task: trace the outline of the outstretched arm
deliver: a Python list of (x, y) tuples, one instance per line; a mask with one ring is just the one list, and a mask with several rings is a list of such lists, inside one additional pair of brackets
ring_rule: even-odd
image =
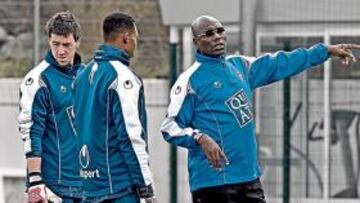
[(280, 51), (274, 54), (266, 54), (257, 58), (249, 63), (247, 70), (248, 70), (250, 84), (252, 89), (263, 86), (287, 78), (291, 77), (303, 71), (323, 63), (330, 57), (339, 58), (344, 65), (348, 65), (356, 61), (351, 49), (360, 48), (360, 45), (350, 44), (345, 44), (331, 45), (327, 46), (323, 44), (318, 44), (308, 49), (303, 48), (299, 48), (289, 52)]

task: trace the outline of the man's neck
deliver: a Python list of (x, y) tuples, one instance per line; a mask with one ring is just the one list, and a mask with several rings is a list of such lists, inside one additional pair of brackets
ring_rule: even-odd
[(72, 68), (74, 64), (74, 59), (72, 59), (70, 63), (66, 65), (62, 66), (60, 66), (60, 68), (65, 69)]
[(213, 58), (218, 58), (224, 54), (217, 55), (214, 55), (206, 54), (200, 51), (199, 52), (199, 53), (205, 56)]

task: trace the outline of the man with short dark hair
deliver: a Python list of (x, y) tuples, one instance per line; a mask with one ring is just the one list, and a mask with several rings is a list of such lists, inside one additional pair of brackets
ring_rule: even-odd
[(355, 60), (350, 48), (360, 48), (360, 46), (351, 44), (331, 45), (318, 44), (308, 49), (301, 48), (290, 52), (279, 52), (273, 55), (268, 54), (255, 58), (251, 58), (238, 55), (226, 56), (225, 49), (226, 36), (224, 27), (216, 18), (209, 16), (200, 16), (192, 22), (193, 41), (197, 49), (195, 63), (183, 73), (182, 73), (173, 87), (170, 94), (170, 102), (167, 115), (162, 125), (161, 130), (166, 141), (178, 146), (188, 148), (188, 165), (191, 190), (194, 203), (265, 203), (264, 193), (259, 179), (260, 175), (260, 168), (258, 164), (258, 159), (252, 106), (253, 100), (253, 90), (258, 88), (292, 76), (302, 71), (322, 63), (327, 60), (330, 56), (339, 57), (346, 66)]
[(103, 32), (104, 44), (100, 45), (96, 51), (94, 58), (79, 75), (74, 84), (75, 100), (75, 121), (81, 149), (79, 155), (81, 165), (80, 174), (84, 179), (85, 202), (132, 203), (138, 203), (142, 198), (148, 203), (155, 202), (154, 184), (149, 165), (149, 158), (147, 140), (147, 127), (143, 84), (141, 79), (130, 66), (130, 59), (134, 54), (138, 40), (138, 31), (134, 19), (127, 14), (116, 12), (105, 17), (103, 21)]
[(18, 119), (19, 123), (19, 129), (23, 139), (27, 165), (28, 179), (27, 184), (28, 202), (32, 203), (51, 202), (58, 202), (71, 203), (80, 202), (82, 198), (82, 183), (77, 170), (79, 168), (76, 154), (77, 148), (76, 133), (73, 122), (73, 107), (71, 85), (78, 71), (82, 66), (80, 56), (75, 52), (79, 46), (81, 35), (81, 29), (77, 19), (71, 12), (60, 12), (52, 16), (47, 23), (46, 28), (50, 50), (46, 53), (45, 58), (42, 62), (28, 73), (21, 84), (20, 91), (20, 111)]

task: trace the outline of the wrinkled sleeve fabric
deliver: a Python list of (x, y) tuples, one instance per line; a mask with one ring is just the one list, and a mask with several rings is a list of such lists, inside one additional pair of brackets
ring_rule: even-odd
[(257, 58), (249, 64), (248, 73), (249, 81), (251, 89), (253, 89), (270, 84), (277, 81), (293, 76), (305, 70), (323, 63), (329, 58), (328, 48), (323, 44), (317, 44), (308, 49), (304, 48), (299, 48), (289, 52), (280, 51), (274, 54), (267, 54)]
[(47, 90), (45, 86), (41, 85), (42, 81), (32, 81), (31, 82), (32, 78), (26, 78), (20, 87), (20, 110), (18, 118), (19, 131), (24, 144), (25, 157), (40, 157), (42, 150), (42, 139), (45, 131), (46, 125), (46, 119), (48, 108), (49, 101), (48, 100)]
[(161, 131), (164, 139), (168, 142), (174, 145), (190, 149), (196, 147), (197, 145), (196, 141), (193, 136), (194, 132), (196, 131), (200, 132), (199, 129), (194, 129), (191, 125), (191, 121), (194, 115), (195, 110), (196, 106), (196, 101), (195, 92), (191, 85), (190, 79), (192, 75), (200, 65), (196, 63), (181, 75), (171, 89), (170, 94), (170, 102), (168, 107), (166, 116), (161, 126)]
[(119, 62), (112, 62), (113, 65), (118, 73), (117, 79), (113, 83), (110, 88), (115, 95), (111, 97), (112, 99), (110, 104), (115, 124), (118, 128), (123, 125), (126, 133), (120, 132), (119, 133), (120, 140), (127, 140), (130, 144), (120, 144), (120, 149), (124, 155), (125, 161), (131, 172), (131, 176), (136, 186), (139, 187), (147, 186), (153, 184), (153, 180), (149, 165), (149, 156), (147, 148), (147, 141), (146, 126), (147, 125), (141, 122), (140, 115), (147, 112), (141, 112), (140, 99), (143, 95), (141, 90), (142, 86), (142, 82), (126, 67), (122, 67), (123, 65)]
[(192, 148), (196, 146), (196, 142), (192, 135), (193, 135), (194, 129), (191, 127), (189, 127), (194, 109), (194, 97), (191, 95), (184, 95), (186, 96), (177, 95), (173, 92), (177, 90), (171, 90), (171, 98), (166, 117), (162, 123), (161, 127), (161, 131), (165, 140), (170, 143), (174, 145), (186, 148)]

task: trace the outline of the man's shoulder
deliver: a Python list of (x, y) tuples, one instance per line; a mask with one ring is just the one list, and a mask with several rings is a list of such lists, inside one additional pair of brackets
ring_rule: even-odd
[(227, 60), (237, 60), (241, 59), (242, 56), (238, 54), (232, 54), (228, 55), (224, 58)]
[[(142, 86), (142, 80), (140, 76), (130, 67), (126, 65), (120, 61), (116, 60), (111, 60), (113, 61), (108, 61), (110, 65), (114, 71), (113, 73), (117, 81), (124, 84), (124, 87), (131, 87), (134, 85), (137, 87)], [(132, 88), (128, 88), (126, 89), (130, 89)]]
[(108, 61), (108, 65), (105, 65), (112, 67), (112, 69), (119, 75), (117, 76), (124, 77), (130, 77), (128, 76), (134, 77), (132, 76), (136, 75), (132, 69), (131, 68), (120, 61), (116, 60), (110, 60), (112, 61)]
[(191, 80), (193, 77), (197, 72), (201, 66), (202, 64), (196, 61), (192, 64), (192, 65), (180, 74), (175, 83), (173, 86), (172, 90), (175, 94), (175, 95), (179, 94), (176, 92), (179, 92), (184, 89), (188, 89), (194, 84), (190, 84), (192, 83)]
[(116, 71), (113, 69), (115, 69), (113, 65), (110, 62), (112, 61), (100, 61), (92, 60), (85, 64), (83, 68), (79, 73), (79, 75), (84, 74), (95, 73), (104, 72), (111, 75), (111, 74), (115, 74)]
[(42, 61), (36, 66), (29, 71), (24, 78), (24, 79), (28, 79), (30, 77), (40, 77), (43, 72), (50, 66), (50, 64), (44, 60)]
[(44, 83), (41, 77), (43, 72), (48, 68), (50, 64), (44, 60), (41, 62), (35, 67), (29, 71), (23, 79), (21, 85), (22, 90), (27, 89), (31, 91), (35, 91), (45, 84)]
[(247, 61), (251, 63), (252, 62), (257, 58), (255, 57), (248, 56), (244, 55), (236, 54), (230, 54), (232, 55), (227, 55), (226, 58), (226, 60), (230, 60), (228, 61), (234, 60)]
[(254, 57), (243, 55), (237, 54), (234, 54), (226, 56), (226, 60), (234, 64), (239, 64), (243, 65), (246, 69), (250, 69), (251, 65), (256, 59), (256, 57)]
[(181, 73), (178, 79), (179, 81), (179, 79), (184, 80), (189, 80), (191, 77), (192, 76), (197, 72), (202, 65), (200, 62), (196, 61), (191, 65), (191, 66)]

